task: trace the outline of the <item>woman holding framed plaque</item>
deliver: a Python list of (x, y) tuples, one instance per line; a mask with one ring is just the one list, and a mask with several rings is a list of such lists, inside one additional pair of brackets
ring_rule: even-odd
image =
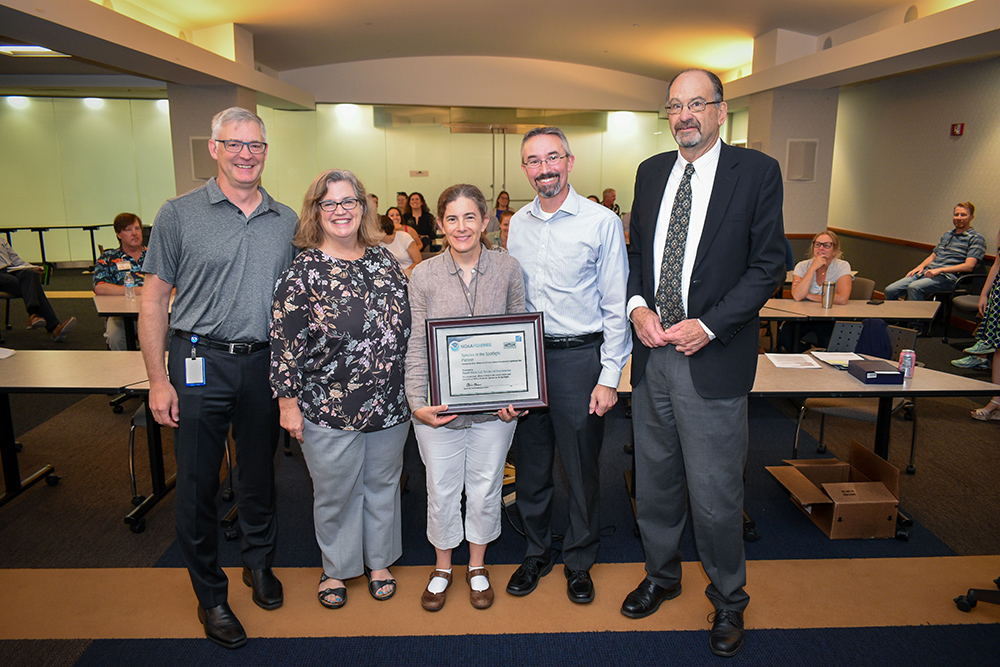
[(405, 276), (389, 250), (379, 245), (382, 233), (377, 213), (363, 186), (350, 171), (329, 170), (317, 177), (306, 194), (293, 243), (302, 250), (276, 287), (271, 330), (271, 383), (279, 402), (281, 426), (301, 442), (302, 453), (313, 481), (315, 533), (324, 564), (318, 590), (319, 603), (334, 610), (343, 606), (347, 599), (345, 580), (367, 572), (369, 593), (377, 600), (388, 600), (397, 586), (387, 567), (401, 556), (400, 485), (404, 443), (408, 433), (410, 416), (403, 385), (404, 357), (410, 330), (410, 315)]
[[(445, 251), (415, 267), (410, 279), (409, 292), (414, 327), (406, 357), (406, 393), (413, 415), (414, 429), (426, 473), (428, 500), (427, 537), (436, 550), (436, 565), (420, 601), (427, 611), (437, 611), (444, 605), (446, 593), (452, 581), (452, 552), (465, 537), (469, 542), (470, 558), (466, 579), (470, 587), (470, 601), (475, 608), (486, 609), (493, 603), (494, 594), (485, 565), (486, 546), (500, 534), (500, 500), (504, 462), (514, 434), (518, 413), (511, 405), (494, 412), (443, 416), (446, 405), (428, 405), (429, 363), (425, 320), (523, 313), (525, 308), (525, 290), (520, 266), (510, 255), (493, 251), (483, 235), (488, 218), (488, 205), (481, 191), (473, 185), (459, 184), (447, 188), (438, 199), (438, 215), (445, 238)], [(461, 500), (463, 488), (467, 497), (464, 525), (461, 514)]]

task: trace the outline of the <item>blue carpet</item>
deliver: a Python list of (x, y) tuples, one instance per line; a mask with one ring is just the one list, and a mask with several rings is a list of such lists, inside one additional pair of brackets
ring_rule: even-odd
[[(228, 651), (201, 639), (179, 640), (97, 640), (87, 649), (75, 667), (183, 665), (213, 667), (263, 665), (267, 666), (337, 664), (379, 667), (412, 667), (416, 665), (512, 665), (592, 667), (675, 665), (719, 665), (723, 663), (708, 650), (708, 630), (702, 631), (449, 636), (445, 637), (387, 637), (294, 639), (253, 639), (239, 651)], [(1000, 654), (1000, 633), (996, 625), (964, 625), (794, 630), (750, 630), (743, 650), (726, 665), (771, 667), (880, 665), (886, 667), (924, 665), (996, 665)]]
[[(914, 524), (907, 542), (890, 539), (874, 540), (830, 540), (790, 501), (787, 493), (764, 468), (790, 457), (795, 423), (764, 399), (750, 399), (750, 452), (746, 474), (746, 510), (757, 524), (760, 540), (746, 544), (747, 559), (877, 558), (947, 556), (955, 553), (919, 524)], [(612, 563), (644, 561), (641, 544), (633, 532), (633, 516), (623, 477), (631, 465), (630, 457), (622, 452), (632, 433), (620, 403), (606, 420), (606, 433), (601, 459), (601, 481), (602, 539), (599, 561)], [(297, 445), (291, 458), (276, 454), (279, 536), (275, 567), (318, 567), (321, 561), (312, 526), (312, 485)], [(412, 434), (405, 450), (404, 470), (409, 474), (408, 490), (402, 499), (403, 554), (397, 565), (433, 565), (435, 552), (426, 539), (426, 493), (423, 468)], [(499, 564), (521, 563), (525, 542), (513, 527), (520, 527), (515, 511), (509, 519), (504, 519), (502, 536), (488, 548), (488, 562)], [(559, 534), (565, 527), (566, 499), (561, 478), (557, 480), (554, 513), (554, 530)], [(226, 567), (241, 566), (238, 541), (226, 542), (220, 538), (220, 563)], [(156, 563), (161, 567), (183, 567), (175, 542)], [(694, 539), (689, 528), (681, 546), (685, 560), (695, 560)], [(800, 447), (803, 452), (815, 452), (816, 442), (804, 432)], [(467, 548), (463, 545), (454, 555), (456, 565), (467, 563)], [(220, 502), (220, 517), (230, 504)]]

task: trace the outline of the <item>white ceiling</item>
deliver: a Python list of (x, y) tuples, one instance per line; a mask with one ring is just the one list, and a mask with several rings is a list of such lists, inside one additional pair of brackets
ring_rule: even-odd
[[(539, 59), (600, 67), (665, 80), (687, 66), (704, 66), (721, 72), (750, 62), (753, 38), (779, 28), (812, 35), (822, 35), (900, 4), (897, 0), (716, 0), (712, 2), (679, 2), (675, 0), (576, 0), (572, 2), (540, 2), (533, 0), (462, 1), (458, 0), (378, 0), (368, 3), (337, 0), (138, 0), (132, 3), (190, 30), (235, 22), (254, 35), (255, 61), (277, 71), (352, 61), (419, 56), (501, 56)], [(78, 73), (80, 66), (57, 60), (30, 62), (0, 57), (0, 74), (37, 72)], [(0, 25), (0, 37), (24, 38), (6, 30)], [(104, 0), (104, 6), (113, 6), (117, 0)]]

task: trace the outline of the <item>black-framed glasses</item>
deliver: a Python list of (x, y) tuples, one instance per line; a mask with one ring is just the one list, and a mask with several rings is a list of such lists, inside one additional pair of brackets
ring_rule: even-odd
[(346, 212), (355, 209), (359, 203), (358, 199), (349, 197), (340, 201), (326, 200), (321, 200), (318, 204), (321, 209), (326, 212), (335, 212), (338, 206), (342, 207)]
[(557, 165), (561, 160), (566, 159), (568, 155), (551, 155), (545, 158), (532, 158), (522, 163), (526, 166), (533, 169), (539, 168), (543, 163), (552, 166)]
[(814, 247), (818, 249), (832, 249), (835, 245), (831, 242), (818, 242), (818, 241), (814, 243)]
[(246, 142), (232, 139), (226, 140), (213, 139), (215, 141), (223, 144), (227, 152), (234, 153), (240, 153), (245, 145), (251, 154), (262, 154), (266, 151), (267, 143), (256, 141)]
[(680, 114), (685, 107), (693, 114), (704, 112), (709, 104), (713, 104), (717, 106), (722, 103), (723, 100), (708, 102), (704, 100), (698, 99), (685, 104), (678, 102), (670, 103), (664, 106), (667, 115), (671, 116)]

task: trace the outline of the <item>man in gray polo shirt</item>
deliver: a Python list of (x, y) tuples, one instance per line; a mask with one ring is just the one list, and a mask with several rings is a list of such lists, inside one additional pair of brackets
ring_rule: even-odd
[(971, 227), (975, 209), (971, 202), (961, 202), (954, 207), (953, 220), (954, 229), (944, 233), (934, 250), (928, 257), (904, 277), (887, 286), (884, 291), (887, 300), (897, 300), (905, 293), (909, 300), (926, 300), (931, 294), (950, 290), (961, 274), (971, 272), (979, 261), (984, 259), (986, 252), (986, 243), (984, 237)]
[[(199, 603), (198, 616), (209, 639), (229, 649), (246, 643), (246, 633), (227, 603), (228, 580), (218, 564), (216, 494), (230, 425), (235, 439), (238, 476), (237, 483), (244, 583), (252, 588), (252, 600), (263, 609), (275, 609), (283, 603), (282, 586), (272, 572), (276, 533), (273, 459), (279, 431), (277, 404), (270, 391), (268, 332), (274, 285), (294, 257), (292, 238), (298, 216), (289, 208), (273, 200), (259, 184), (267, 153), (265, 126), (256, 114), (235, 106), (214, 116), (208, 150), (218, 164), (218, 175), (199, 188), (165, 203), (156, 216), (143, 269), (145, 278), (139, 324), (139, 336), (150, 383), (149, 407), (158, 423), (175, 428), (174, 445), (177, 467), (175, 514), (178, 543)], [(176, 292), (167, 337), (169, 297), (174, 287)], [(165, 340), (169, 346), (169, 379), (164, 362)]]

